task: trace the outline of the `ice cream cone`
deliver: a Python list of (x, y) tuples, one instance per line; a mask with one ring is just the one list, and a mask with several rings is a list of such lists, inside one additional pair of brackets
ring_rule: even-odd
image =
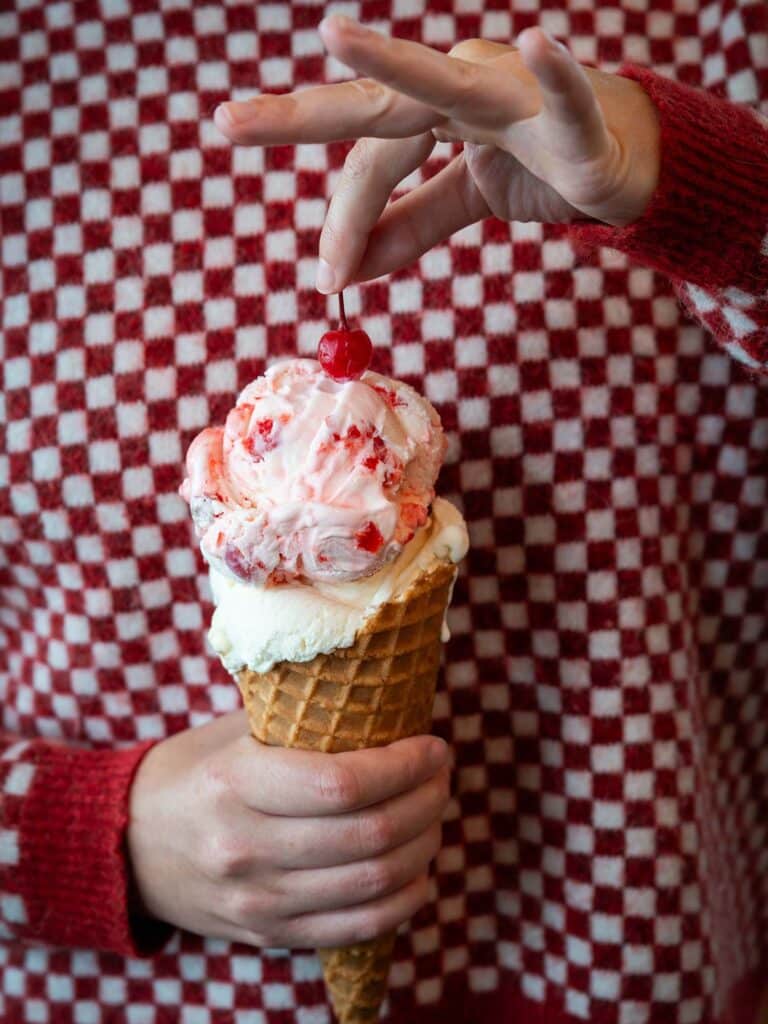
[[(354, 644), (304, 662), (280, 662), (264, 674), (243, 669), (236, 675), (254, 737), (266, 744), (327, 752), (338, 752), (380, 746), (430, 730), (436, 681), (440, 662), (443, 623), (457, 569), (455, 563), (438, 561), (413, 581), (400, 599), (383, 604), (358, 632)], [(395, 935), (391, 933), (370, 942), (319, 951), (326, 983), (340, 1024), (361, 1024), (377, 1020), (385, 993)]]

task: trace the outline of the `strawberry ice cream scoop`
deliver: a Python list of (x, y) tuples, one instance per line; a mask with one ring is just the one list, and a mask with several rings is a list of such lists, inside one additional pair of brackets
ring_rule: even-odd
[(358, 380), (336, 381), (326, 374), (315, 359), (291, 359), (276, 364), (242, 391), (224, 426), (205, 429), (191, 443), (186, 460), (187, 476), (179, 491), (190, 507), (205, 558), (220, 571), (245, 582), (270, 585), (292, 582), (348, 582), (370, 576), (396, 557), (417, 529), (427, 521), (435, 483), (445, 452), (445, 440), (438, 415), (429, 402), (410, 387), (369, 371)]

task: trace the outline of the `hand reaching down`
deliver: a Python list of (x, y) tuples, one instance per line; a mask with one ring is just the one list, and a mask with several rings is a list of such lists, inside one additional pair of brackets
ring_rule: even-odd
[[(367, 78), (219, 106), (215, 123), (234, 143), (264, 145), (356, 139), (333, 197), (320, 240), (319, 291), (334, 293), (353, 281), (368, 280), (406, 265), (459, 229), (493, 214), (506, 220), (562, 222), (593, 218), (620, 227), (640, 218), (655, 191), (659, 172), (659, 129), (654, 104), (636, 81), (580, 65), (565, 47), (536, 27), (524, 30), (513, 47), (476, 39), (457, 44), (449, 56), (417, 43), (384, 37), (342, 16), (330, 16), (321, 23), (320, 32), (329, 52)], [(463, 142), (463, 151), (432, 178), (387, 208), (388, 198), (398, 183), (428, 158), (437, 140)]]

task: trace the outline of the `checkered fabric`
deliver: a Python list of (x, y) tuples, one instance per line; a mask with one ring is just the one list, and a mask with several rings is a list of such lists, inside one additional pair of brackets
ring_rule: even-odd
[[(238, 707), (238, 692), (205, 642), (211, 596), (185, 504), (177, 494), (185, 448), (200, 428), (222, 421), (237, 392), (278, 355), (312, 353), (336, 306), (313, 288), (318, 235), (345, 145), (232, 149), (211, 123), (217, 102), (346, 76), (323, 52), (315, 25), (330, 8), (443, 49), (471, 35), (506, 41), (536, 23), (566, 42), (578, 60), (612, 71), (628, 60), (740, 106), (753, 125), (752, 153), (733, 166), (714, 131), (696, 152), (731, 205), (696, 273), (605, 245), (581, 246), (592, 228), (490, 221), (462, 232), (408, 269), (348, 293), (348, 308), (375, 341), (375, 368), (422, 388), (442, 415), (450, 445), (439, 491), (464, 510), (472, 547), (456, 587), (435, 726), (457, 753), (455, 785), (429, 903), (398, 938), (385, 1019), (393, 1023), (749, 1024), (768, 957), (768, 392), (756, 373), (767, 355), (768, 223), (755, 198), (768, 173), (762, 117), (768, 113), (768, 15), (762, 0), (569, 0), (540, 6), (532, 0), (349, 0), (339, 4), (120, 0), (0, 4), (0, 195), (3, 371), (0, 517), (2, 741), (0, 759), (0, 1019), (33, 1024), (327, 1024), (330, 1019), (318, 962), (310, 952), (262, 951), (176, 932), (150, 950), (129, 935), (119, 841), (126, 811), (117, 799), (85, 800), (84, 778), (121, 778), (123, 799), (142, 742), (154, 741)], [(727, 280), (707, 280), (734, 233), (748, 227), (758, 239)], [(67, 885), (83, 895), (82, 920), (54, 906), (64, 843), (69, 843)], [(115, 899), (86, 899), (88, 886)]]

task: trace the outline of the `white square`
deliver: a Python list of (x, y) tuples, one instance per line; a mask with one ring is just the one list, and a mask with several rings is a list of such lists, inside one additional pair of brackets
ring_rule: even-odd
[(145, 375), (145, 395), (147, 402), (161, 401), (175, 397), (177, 388), (175, 367), (153, 367), (146, 370)]
[(86, 443), (88, 438), (85, 412), (80, 409), (59, 414), (57, 428), (59, 445), (69, 446)]
[(140, 246), (143, 241), (143, 226), (140, 217), (115, 217), (112, 221), (112, 244), (115, 249), (134, 248)]
[(293, 64), (289, 58), (276, 57), (274, 58), (263, 58), (260, 62), (261, 83), (262, 88), (289, 87), (293, 84)]
[(111, 193), (107, 190), (90, 188), (83, 193), (81, 204), (82, 217), (84, 221), (100, 221), (109, 220), (112, 213)]
[(455, 336), (455, 330), (454, 315), (452, 310), (426, 310), (422, 315), (422, 335), (425, 340), (449, 340), (453, 343)]
[(19, 856), (18, 833), (16, 830), (6, 829), (0, 829), (0, 864), (11, 865), (19, 864)]
[(542, 271), (515, 271), (513, 275), (513, 299), (516, 303), (533, 302), (539, 302), (543, 300), (544, 294), (544, 275)]
[(163, 338), (173, 336), (175, 325), (174, 311), (172, 307), (150, 307), (145, 309), (143, 319), (144, 337), (148, 339), (159, 337)]
[(179, 428), (183, 430), (198, 429), (207, 425), (210, 418), (210, 412), (207, 400), (203, 394), (198, 396), (180, 396), (177, 403)]
[(86, 252), (84, 259), (84, 279), (87, 284), (110, 282), (114, 276), (114, 256), (111, 250), (107, 249)]
[(240, 204), (235, 208), (234, 219), (234, 231), (237, 236), (259, 235), (264, 229), (264, 209), (261, 203), (255, 204)]
[(120, 455), (118, 445), (113, 441), (93, 441), (89, 444), (88, 451), (89, 468), (94, 474), (119, 472), (120, 467)]
[(138, 188), (141, 181), (139, 161), (134, 155), (127, 155), (113, 158), (110, 165), (111, 169), (111, 187), (116, 190), (131, 189)]
[(454, 401), (457, 394), (457, 378), (454, 370), (444, 370), (436, 372), (427, 373), (425, 377), (425, 393), (429, 400), (437, 404)]
[(119, 437), (145, 436), (148, 428), (146, 406), (143, 401), (129, 403), (118, 403), (116, 407), (116, 415)]
[(393, 369), (395, 377), (422, 374), (424, 370), (424, 353), (423, 346), (417, 342), (413, 344), (400, 344), (395, 347), (392, 354), (393, 362)]
[(165, 182), (155, 182), (143, 186), (141, 192), (141, 210), (144, 217), (171, 213), (171, 194), (169, 185)]
[(188, 149), (171, 152), (170, 157), (170, 176), (172, 180), (199, 179), (202, 175), (202, 155), (199, 150)]
[(211, 299), (204, 303), (205, 322), (207, 329), (212, 330), (224, 329), (233, 327), (235, 322), (235, 304), (233, 299), (227, 298)]
[(577, 965), (587, 967), (592, 965), (592, 949), (589, 943), (573, 935), (565, 935), (565, 954), (568, 961)]
[(552, 299), (550, 300), (544, 300), (545, 314), (545, 321), (548, 327), (556, 329), (561, 329), (574, 328), (576, 325), (576, 315), (574, 303), (571, 299), (566, 300)]
[(175, 304), (179, 305), (202, 302), (204, 297), (204, 288), (203, 275), (201, 271), (179, 271), (172, 276), (172, 297)]
[(156, 243), (145, 247), (142, 253), (144, 274), (148, 276), (168, 276), (173, 273), (174, 261), (173, 246), (169, 243)]
[(57, 255), (70, 254), (80, 254), (83, 249), (81, 227), (76, 224), (58, 225), (54, 231), (54, 252)]
[(214, 177), (207, 177), (203, 178), (202, 203), (205, 208), (230, 208), (234, 202), (233, 182), (230, 176), (221, 175)]
[(592, 877), (595, 885), (601, 885), (621, 889), (624, 884), (624, 861), (619, 857), (612, 857), (596, 856), (592, 863)]
[(484, 306), (484, 329), (487, 334), (497, 334), (506, 335), (511, 333), (515, 330), (517, 322), (517, 311), (511, 302), (490, 304)]
[(421, 308), (423, 302), (422, 293), (422, 283), (417, 279), (413, 278), (400, 281), (394, 281), (390, 284), (389, 293), (389, 307), (391, 313), (416, 312)]
[(283, 230), (285, 231), (268, 232), (265, 237), (265, 256), (267, 260), (272, 261), (294, 262), (296, 258), (296, 236), (294, 230)]
[(546, 390), (541, 390), (532, 392), (521, 393), (521, 403), (522, 419), (526, 422), (532, 422), (549, 421), (553, 419), (552, 400), (551, 392)]
[(592, 827), (584, 825), (577, 825), (573, 824), (566, 827), (566, 850), (571, 853), (583, 854), (591, 856), (594, 851), (594, 831)]
[[(145, 156), (158, 153), (165, 154), (170, 148), (170, 131), (168, 125), (164, 124), (153, 123), (140, 126), (139, 132), (139, 152)], [(167, 86), (161, 78), (152, 91), (159, 93), (167, 93)], [(158, 72), (162, 69), (153, 68), (145, 70), (145, 78), (151, 72)]]
[(590, 989), (591, 993), (595, 998), (612, 1003), (619, 997), (621, 986), (621, 975), (617, 972), (598, 969), (592, 969), (590, 976)]
[(42, 168), (47, 168), (51, 162), (50, 142), (45, 138), (33, 138), (26, 142), (23, 147), (23, 160), (25, 171), (33, 171)]
[(489, 421), (490, 412), (488, 399), (482, 397), (467, 399), (459, 399), (458, 408), (458, 420), (460, 428), (466, 430), (487, 428)]

